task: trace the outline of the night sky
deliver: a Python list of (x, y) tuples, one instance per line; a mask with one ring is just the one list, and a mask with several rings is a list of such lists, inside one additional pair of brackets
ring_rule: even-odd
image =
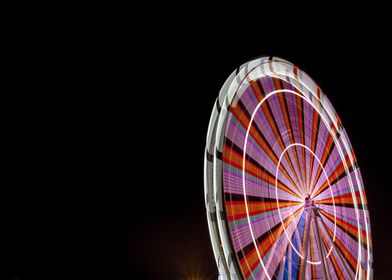
[[(306, 72), (318, 83), (337, 111), (352, 143), (363, 176), (371, 220), (374, 256), (374, 279), (388, 279), (392, 263), (391, 187), (388, 179), (390, 171), (391, 97), (391, 42), (376, 24), (365, 30), (366, 23), (350, 24), (334, 29), (325, 28), (316, 32), (285, 31), (275, 32), (270, 29), (263, 31), (256, 25), (240, 33), (231, 29), (231, 24), (196, 26), (183, 15), (178, 22), (144, 29), (133, 36), (131, 41), (121, 36), (122, 32), (106, 34), (108, 39), (93, 38), (80, 50), (74, 44), (72, 49), (81, 59), (69, 55), (70, 61), (63, 57), (60, 62), (74, 71), (62, 70), (62, 78), (46, 69), (50, 82), (43, 89), (45, 96), (39, 94), (12, 98), (5, 124), (10, 127), (7, 163), (4, 172), (11, 178), (4, 188), (4, 232), (5, 279), (80, 278), (93, 279), (218, 279), (210, 241), (204, 204), (203, 169), (205, 140), (211, 112), (221, 86), (232, 71), (243, 63), (260, 56), (278, 56), (293, 63)], [(38, 89), (44, 79), (31, 85)]]

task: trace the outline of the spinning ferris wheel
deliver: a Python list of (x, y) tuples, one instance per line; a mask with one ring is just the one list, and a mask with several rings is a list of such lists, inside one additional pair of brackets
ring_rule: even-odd
[(360, 172), (351, 144), (338, 116), (330, 102), (314, 81), (305, 73), (289, 62), (279, 58), (263, 57), (244, 64), (231, 74), (223, 86), (213, 109), (208, 131), (205, 158), (205, 197), (210, 235), (221, 279), (373, 279), (371, 232), (365, 192)]

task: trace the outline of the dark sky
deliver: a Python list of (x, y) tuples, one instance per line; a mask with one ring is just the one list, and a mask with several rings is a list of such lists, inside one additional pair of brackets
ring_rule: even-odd
[[(388, 279), (388, 270), (392, 267), (391, 190), (388, 176), (390, 172), (391, 96), (391, 42), (382, 29), (382, 23), (365, 28), (368, 22), (348, 23), (337, 28), (327, 27), (316, 32), (276, 28), (262, 29), (262, 23), (242, 31), (232, 29), (229, 23), (214, 25), (196, 23), (182, 15), (179, 22), (140, 30), (124, 38), (124, 32), (106, 33), (107, 37), (78, 38), (85, 44), (70, 44), (70, 48), (77, 56), (63, 56), (58, 64), (67, 67), (56, 74), (46, 69), (49, 82), (43, 88), (45, 96), (39, 94), (12, 98), (6, 123), (10, 128), (10, 157), (5, 171), (11, 178), (5, 189), (4, 196), (6, 277), (13, 279), (69, 278), (146, 279), (216, 279), (217, 275), (208, 233), (203, 194), (203, 161), (205, 141), (210, 114), (220, 88), (229, 74), (238, 66), (255, 57), (269, 55), (287, 59), (309, 74), (320, 86), (335, 107), (352, 142), (362, 173), (369, 204), (373, 239), (375, 279)], [(45, 83), (44, 79), (32, 84), (34, 92)], [(52, 60), (47, 64), (55, 70), (60, 66)]]

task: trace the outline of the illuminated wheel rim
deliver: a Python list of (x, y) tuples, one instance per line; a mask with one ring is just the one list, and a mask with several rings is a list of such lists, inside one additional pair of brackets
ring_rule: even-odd
[[(215, 256), (222, 274), (232, 279), (325, 279), (372, 279), (372, 252), (370, 223), (365, 192), (359, 169), (351, 144), (338, 116), (330, 102), (314, 81), (305, 73), (292, 64), (282, 59), (265, 57), (248, 62), (232, 73), (225, 83), (215, 104), (208, 129), (205, 163), (205, 191), (209, 228)], [(309, 194), (310, 200), (304, 200)]]

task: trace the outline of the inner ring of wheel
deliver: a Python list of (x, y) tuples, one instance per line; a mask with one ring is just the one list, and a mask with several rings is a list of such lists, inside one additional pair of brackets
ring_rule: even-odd
[[(316, 155), (311, 149), (304, 145), (300, 143), (295, 143), (287, 146), (280, 156), (278, 164), (276, 169), (275, 180), (275, 192), (278, 211), (279, 217), (286, 237), (291, 246), (299, 257), (303, 259), (304, 259), (304, 256), (300, 254), (293, 244), (292, 243), (285, 228), (279, 205), (278, 192), (278, 186), (277, 188), (279, 170), (281, 159), (288, 149), (293, 147), (298, 146), (302, 147), (308, 150), (314, 157), (322, 168), (322, 171), (328, 182), (328, 185), (330, 190), (333, 203), (334, 215), (334, 235), (332, 240), (334, 241), (335, 240), (336, 232), (336, 211), (334, 198), (330, 182), (322, 164), (321, 163), (319, 159)], [(315, 262), (308, 260), (306, 260), (307, 263), (314, 264), (316, 265), (321, 264), (321, 261)], [(331, 245), (325, 258), (328, 258), (332, 250), (332, 243)]]

